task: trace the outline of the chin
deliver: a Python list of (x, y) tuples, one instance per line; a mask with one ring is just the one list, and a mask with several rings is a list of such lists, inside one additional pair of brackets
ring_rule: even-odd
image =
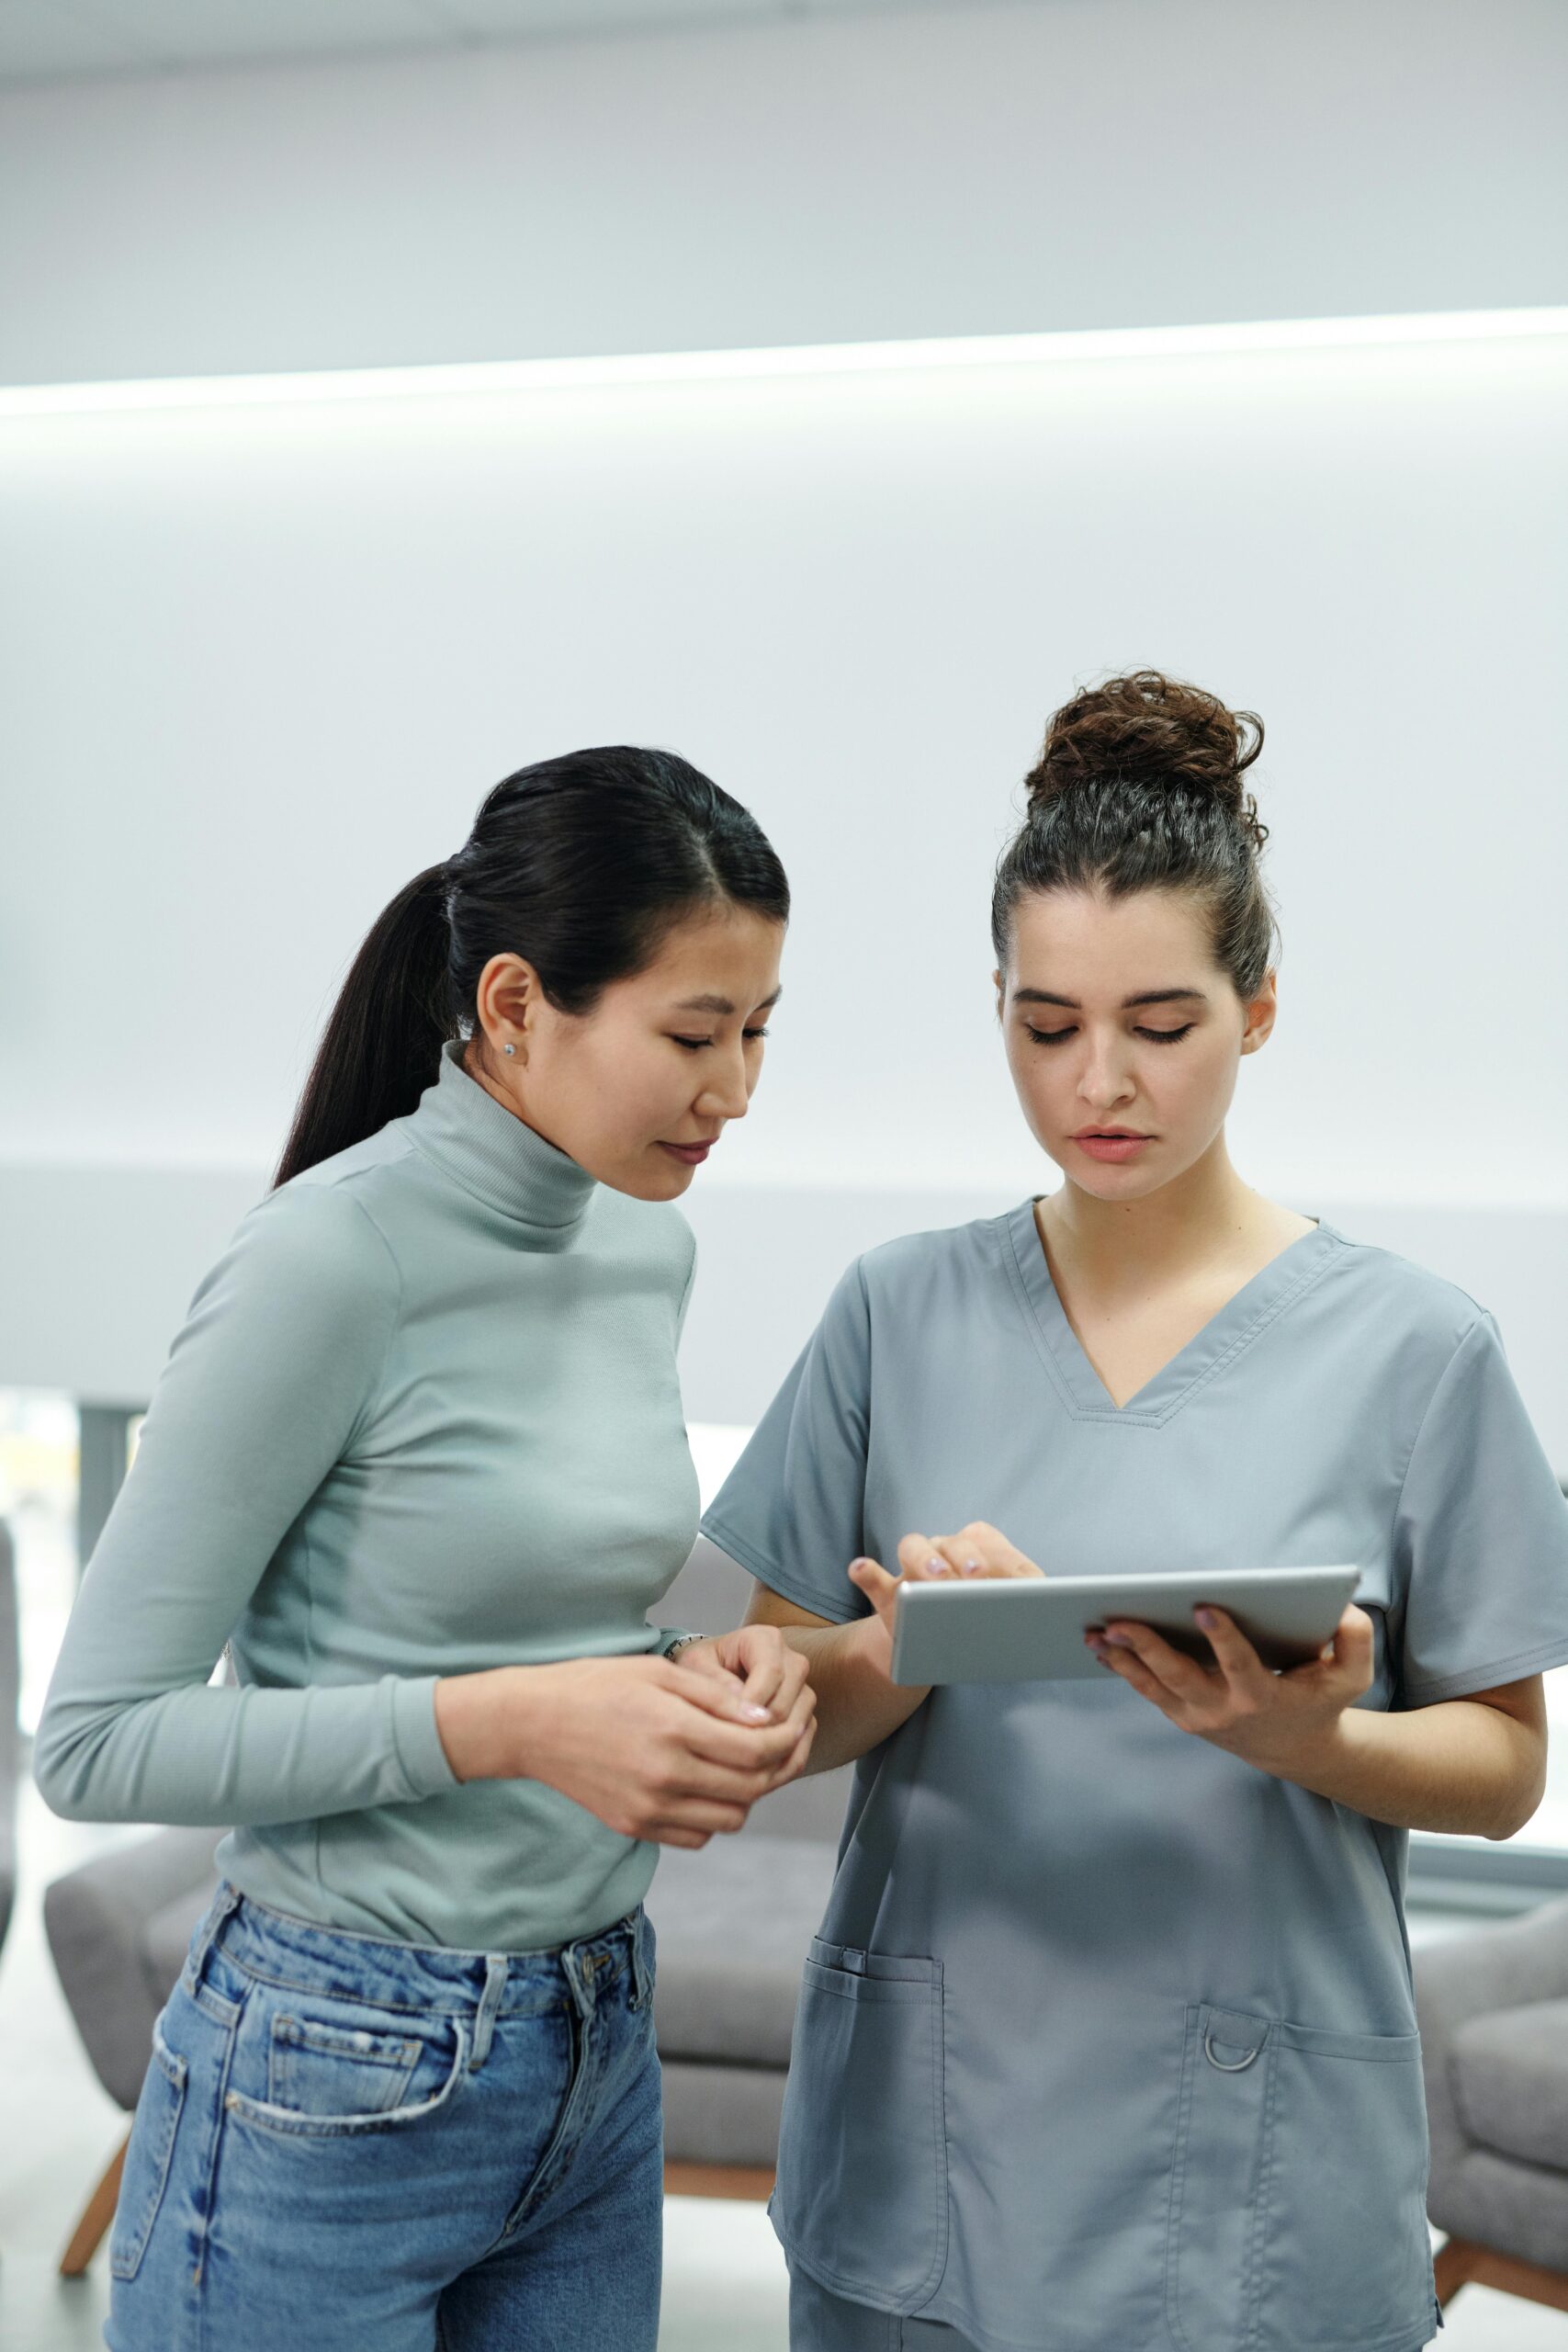
[(659, 1164), (638, 1169), (619, 1188), (634, 1197), (653, 1202), (668, 1202), (681, 1197), (690, 1187), (698, 1170), (671, 1160), (663, 1160)]
[(1064, 1176), (1082, 1193), (1110, 1203), (1123, 1203), (1145, 1197), (1163, 1188), (1169, 1180), (1169, 1171), (1155, 1172), (1128, 1164), (1119, 1165), (1086, 1161), (1082, 1155), (1073, 1155), (1080, 1162), (1069, 1171), (1060, 1159), (1056, 1162)]

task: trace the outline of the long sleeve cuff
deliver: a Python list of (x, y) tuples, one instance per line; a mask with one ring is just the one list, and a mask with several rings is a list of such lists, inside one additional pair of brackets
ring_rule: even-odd
[(434, 1708), (435, 1675), (415, 1678), (388, 1678), (391, 1690), (391, 1724), (394, 1745), (415, 1796), (422, 1797), (443, 1793), (462, 1785), (448, 1762), (437, 1729)]

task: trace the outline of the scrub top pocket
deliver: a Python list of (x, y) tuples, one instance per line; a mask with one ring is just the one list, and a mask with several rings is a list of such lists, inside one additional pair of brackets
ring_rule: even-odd
[(1283, 2023), (1278, 2027), (1275, 2150), (1264, 2267), (1267, 2322), (1259, 2341), (1272, 2352), (1361, 2352), (1389, 2339), (1403, 2346), (1423, 2324), (1433, 2323), (1434, 2287), (1425, 2202), (1429, 2159), (1419, 2036), (1335, 2033)]
[(819, 2282), (877, 2309), (912, 2312), (935, 2290), (945, 2265), (947, 2233), (947, 2178), (943, 2103), (942, 1968), (936, 1959), (884, 1954), (815, 1939), (806, 1964), (797, 2007), (781, 2129), (778, 2181), (769, 2210), (784, 2247)]

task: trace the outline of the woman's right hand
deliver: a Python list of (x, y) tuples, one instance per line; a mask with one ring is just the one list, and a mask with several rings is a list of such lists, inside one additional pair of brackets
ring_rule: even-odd
[(435, 1693), (436, 1724), (447, 1758), (458, 1779), (536, 1779), (580, 1804), (620, 1835), (693, 1849), (742, 1827), (751, 1804), (774, 1786), (803, 1736), (796, 1723), (762, 1720), (737, 1683), (684, 1670), (660, 1656), (571, 1659), (547, 1666), (510, 1668), (438, 1679)]
[(890, 1647), (899, 1581), (919, 1581), (957, 1576), (982, 1578), (1041, 1577), (1044, 1573), (991, 1524), (973, 1521), (953, 1535), (933, 1539), (919, 1533), (905, 1535), (897, 1548), (902, 1577), (894, 1577), (877, 1562), (864, 1557), (851, 1563), (849, 1576), (873, 1605)]

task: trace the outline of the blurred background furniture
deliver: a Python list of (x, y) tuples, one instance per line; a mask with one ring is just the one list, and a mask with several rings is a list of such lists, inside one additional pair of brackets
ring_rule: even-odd
[(4, 1945), (13, 1908), (16, 1887), (16, 1820), (20, 1748), (18, 1720), (19, 1676), (19, 1635), (14, 1544), (7, 1523), (0, 1519), (0, 1948)]
[[(827, 1903), (850, 1776), (850, 1767), (796, 1782), (754, 1810), (744, 1831), (694, 1851), (665, 1848), (648, 1905), (658, 1939), (656, 2022), (664, 2074), (667, 2186), (672, 2193), (761, 2198), (770, 2192), (800, 1967)], [(59, 1978), (91, 2064), (106, 2089), (127, 2112), (134, 2109), (151, 2049), (152, 2023), (178, 1974), (194, 1928), (214, 1893), (217, 1831), (172, 1827), (95, 1860), (53, 1882), (44, 1895), (45, 1928)], [(703, 1539), (658, 1610), (659, 1622), (705, 1633), (724, 1630), (741, 1622), (751, 1580)], [(90, 2196), (60, 2267), (65, 2275), (80, 2274), (112, 2221), (124, 2151), (123, 2143)]]
[(1445, 2304), (1471, 2281), (1568, 2312), (1568, 1901), (1558, 1901), (1516, 1920), (1464, 1933), (1421, 1948), (1416, 1955), (1416, 1981), (1432, 2144), (1428, 2210), (1432, 2223), (1450, 2233), (1437, 2258), (1438, 2292)]

